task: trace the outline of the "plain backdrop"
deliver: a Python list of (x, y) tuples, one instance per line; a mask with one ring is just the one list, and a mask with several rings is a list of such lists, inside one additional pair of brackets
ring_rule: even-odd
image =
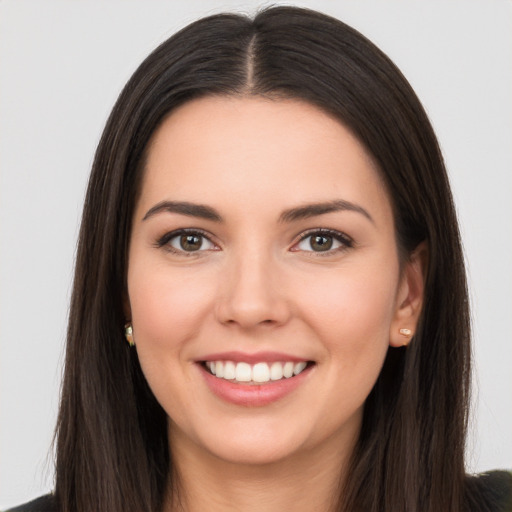
[[(178, 29), (201, 16), (225, 10), (253, 13), (262, 2), (199, 1), (46, 1), (3, 0), (0, 7), (0, 508), (20, 503), (51, 489), (53, 477), (50, 446), (57, 410), (69, 296), (77, 231), (86, 182), (96, 145), (106, 119), (119, 91), (139, 63), (156, 45)], [(468, 449), (468, 471), (512, 467), (512, 147), (512, 2), (505, 0), (432, 1), (428, 2), (311, 0), (294, 3), (330, 13), (360, 30), (391, 56), (409, 79), (428, 111), (441, 143), (449, 169), (461, 223), (468, 268), (474, 319), (475, 359), (474, 417)]]

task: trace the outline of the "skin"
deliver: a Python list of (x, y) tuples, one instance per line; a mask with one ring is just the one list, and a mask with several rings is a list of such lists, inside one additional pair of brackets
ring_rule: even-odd
[[(236, 511), (328, 510), (359, 433), (364, 402), (378, 377), (389, 345), (400, 346), (409, 339), (399, 334), (399, 328), (415, 329), (422, 301), (424, 249), (417, 250), (405, 264), (399, 263), (391, 204), (374, 162), (359, 142), (342, 124), (317, 108), (299, 101), (244, 98), (209, 97), (189, 102), (172, 113), (157, 130), (150, 144), (140, 197), (134, 215), (129, 253), (127, 318), (132, 320), (135, 343), (142, 369), (155, 396), (169, 416), (169, 442), (177, 470), (184, 510)], [(209, 390), (197, 359), (208, 354), (234, 350), (246, 352), (280, 351), (315, 363), (299, 386), (283, 398), (262, 407), (246, 407), (223, 401)], [(347, 201), (360, 210), (340, 210), (287, 221), (280, 219), (284, 211), (313, 203), (336, 201)], [(222, 222), (169, 211), (147, 212), (163, 201), (189, 202), (214, 208), (222, 218)], [(193, 228), (206, 234), (199, 251), (184, 251), (179, 237), (168, 236), (164, 245), (158, 244), (164, 235), (183, 228)], [(300, 239), (318, 229), (334, 230), (344, 236), (327, 251), (312, 250), (311, 238)], [(167, 510), (182, 510), (170, 498)]]

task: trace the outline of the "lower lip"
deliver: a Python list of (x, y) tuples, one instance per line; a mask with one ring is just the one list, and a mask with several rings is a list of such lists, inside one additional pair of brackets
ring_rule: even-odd
[(252, 407), (259, 407), (264, 406), (282, 399), (291, 393), (305, 381), (314, 365), (309, 366), (297, 376), (261, 384), (240, 384), (217, 377), (213, 375), (201, 364), (199, 364), (200, 369), (207, 384), (211, 391), (217, 396), (223, 400), (239, 406)]

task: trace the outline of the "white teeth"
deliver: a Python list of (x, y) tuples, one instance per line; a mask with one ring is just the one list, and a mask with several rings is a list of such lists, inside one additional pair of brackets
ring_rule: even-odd
[(235, 375), (235, 380), (242, 382), (250, 382), (252, 379), (252, 375), (251, 366), (247, 363), (242, 362), (236, 364)]
[(276, 362), (271, 365), (270, 372), (270, 379), (273, 380), (279, 380), (283, 378), (283, 366), (280, 362)]
[(268, 365), (265, 363), (257, 363), (252, 370), (252, 380), (255, 382), (268, 382), (270, 379), (270, 371)]
[(298, 375), (300, 373), (304, 370), (307, 364), (306, 362), (300, 362), (296, 364), (295, 365), (293, 371), (294, 375)]
[(236, 373), (236, 368), (235, 364), (231, 361), (226, 361), (224, 365), (224, 373), (223, 377), (228, 380), (230, 380), (235, 379)]
[(243, 362), (236, 363), (232, 361), (207, 361), (206, 366), (214, 376), (228, 380), (235, 380), (239, 382), (248, 382), (263, 383), (271, 381), (275, 381), (298, 375), (306, 368), (308, 362), (304, 361), (297, 363), (289, 362), (273, 362), (270, 365), (264, 362), (257, 363), (253, 365)]
[(283, 371), (283, 375), (285, 378), (289, 378), (293, 376), (293, 372), (294, 366), (293, 362), (287, 362), (284, 364)]

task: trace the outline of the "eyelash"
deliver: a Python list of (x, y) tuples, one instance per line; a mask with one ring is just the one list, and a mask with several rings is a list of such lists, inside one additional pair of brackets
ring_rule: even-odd
[[(323, 228), (305, 231), (301, 234), (298, 241), (294, 243), (291, 249), (294, 252), (300, 252), (301, 250), (295, 248), (302, 242), (316, 235), (327, 237), (333, 239), (342, 245), (336, 248), (323, 251), (301, 251), (305, 253), (310, 253), (320, 257), (332, 255), (339, 252), (342, 252), (353, 247), (354, 243), (352, 239), (345, 234), (335, 230)], [(188, 251), (177, 249), (169, 244), (170, 241), (177, 237), (184, 235), (195, 235), (204, 239), (213, 245), (217, 245), (211, 239), (209, 234), (199, 229), (187, 229), (183, 228), (165, 234), (154, 243), (157, 248), (163, 248), (172, 253), (182, 256), (188, 257), (197, 256), (207, 251), (205, 250)]]
[(204, 250), (189, 251), (181, 250), (177, 249), (171, 246), (169, 242), (173, 239), (180, 236), (185, 235), (194, 235), (205, 239), (213, 245), (217, 245), (213, 242), (212, 242), (209, 234), (199, 229), (188, 229), (185, 228), (177, 230), (165, 234), (159, 239), (158, 239), (155, 245), (158, 248), (163, 248), (168, 251), (175, 254), (182, 256), (189, 257), (197, 256), (206, 251)]
[(341, 246), (336, 248), (323, 251), (303, 251), (306, 253), (311, 253), (317, 256), (323, 257), (324, 256), (331, 256), (336, 253), (342, 252), (353, 247), (355, 242), (350, 237), (343, 233), (332, 229), (320, 228), (322, 229), (313, 229), (301, 234), (298, 241), (293, 246), (291, 249), (298, 252), (301, 249), (292, 249), (298, 245), (303, 241), (316, 235), (332, 238), (341, 244)]

